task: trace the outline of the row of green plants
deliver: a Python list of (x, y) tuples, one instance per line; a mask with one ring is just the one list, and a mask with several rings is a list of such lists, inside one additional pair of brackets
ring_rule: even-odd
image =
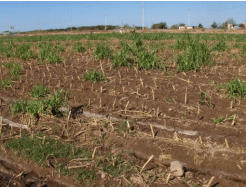
[[(84, 34), (68, 35), (70, 34), (62, 35), (49, 35), (51, 36), (45, 35), (32, 36), (14, 37), (4, 37), (0, 38), (0, 43), (3, 42), (7, 42), (11, 41), (16, 42), (27, 42), (48, 41), (72, 41), (70, 40), (77, 41), (82, 39), (95, 40), (109, 40), (117, 38), (123, 40), (134, 40), (134, 37), (129, 33), (120, 34), (120, 33), (116, 31), (115, 33), (111, 33), (93, 34), (94, 33), (88, 34)], [(214, 41), (219, 40), (219, 39), (222, 35), (227, 43), (229, 41), (246, 42), (246, 39), (245, 34), (214, 34), (210, 33), (194, 34), (191, 33), (192, 37), (195, 37), (200, 38), (201, 41), (207, 41), (205, 40)], [(143, 40), (172, 40), (174, 39), (187, 40), (188, 36), (188, 33), (171, 33), (162, 32), (158, 33), (142, 33), (141, 36)]]

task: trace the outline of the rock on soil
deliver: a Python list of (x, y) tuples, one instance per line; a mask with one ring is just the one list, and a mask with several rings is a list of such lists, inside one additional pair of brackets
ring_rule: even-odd
[(178, 161), (174, 161), (170, 163), (172, 164), (171, 165), (170, 168), (171, 172), (174, 176), (179, 177), (183, 176), (184, 172), (184, 170), (182, 164)]

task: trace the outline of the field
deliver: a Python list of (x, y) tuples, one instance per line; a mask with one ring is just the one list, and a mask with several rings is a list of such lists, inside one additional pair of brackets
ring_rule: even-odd
[[(38, 184), (42, 186), (114, 186), (188, 186), (193, 187), (212, 186), (246, 186), (245, 110), (246, 102), (245, 98), (246, 90), (246, 34), (224, 33), (171, 33), (167, 32), (151, 33), (143, 33), (132, 31), (128, 33), (101, 33), (25, 36), (0, 38), (0, 136), (1, 140), (0, 167), (0, 184), (8, 186)], [(184, 175), (177, 177), (169, 168), (172, 161), (180, 161), (184, 168)]]

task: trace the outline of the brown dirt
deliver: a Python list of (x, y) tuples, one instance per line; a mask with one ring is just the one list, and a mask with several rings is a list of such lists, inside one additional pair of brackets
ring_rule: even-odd
[[(202, 184), (206, 184), (212, 175), (217, 176), (214, 184), (218, 183), (218, 186), (245, 186), (246, 182), (245, 162), (246, 156), (245, 151), (245, 112), (246, 100), (236, 100), (230, 109), (231, 101), (227, 95), (216, 91), (215, 84), (227, 82), (235, 75), (245, 81), (246, 66), (239, 63), (245, 63), (245, 58), (241, 58), (239, 62), (228, 53), (215, 58), (219, 65), (211, 68), (205, 68), (200, 72), (175, 73), (171, 67), (165, 72), (158, 70), (149, 71), (124, 68), (112, 68), (109, 60), (96, 61), (93, 57), (93, 49), (81, 54), (73, 53), (69, 47), (66, 52), (60, 54), (64, 59), (64, 63), (51, 65), (37, 65), (37, 60), (23, 61), (1, 57), (1, 63), (15, 60), (23, 65), (22, 80), (14, 82), (14, 89), (0, 90), (2, 102), (0, 115), (18, 122), (22, 121), (20, 115), (12, 116), (8, 111), (9, 103), (5, 98), (12, 100), (27, 97), (33, 86), (40, 82), (49, 87), (52, 92), (61, 88), (66, 88), (71, 91), (70, 106), (84, 105), (84, 110), (96, 113), (129, 120), (134, 124), (138, 122), (144, 122), (148, 124), (159, 124), (164, 127), (173, 128), (173, 132), (153, 127), (156, 137), (151, 139), (151, 131), (149, 125), (138, 125), (138, 134), (132, 137), (121, 137), (117, 140), (123, 148), (133, 151), (138, 158), (147, 159), (150, 155), (154, 155), (157, 163), (163, 161), (161, 165), (167, 168), (171, 160), (179, 160), (191, 172), (195, 175), (195, 180), (204, 177)], [(92, 83), (81, 79), (81, 75), (87, 71), (95, 69), (105, 73), (108, 79), (108, 83)], [(212, 99), (213, 106), (209, 107), (205, 105), (198, 107), (199, 98), (202, 91), (207, 93)], [(232, 120), (225, 120), (220, 124), (214, 125), (212, 118), (217, 118), (222, 114), (225, 119), (234, 114), (238, 114), (239, 118), (232, 126)], [(182, 134), (182, 130), (198, 131), (194, 136)], [(1, 66), (1, 76), (2, 80), (10, 74)], [(167, 55), (174, 56), (170, 49), (168, 54), (160, 52), (163, 56)], [(161, 160), (162, 155), (171, 155), (167, 159)], [(187, 92), (187, 99), (185, 104), (185, 96)], [(117, 43), (118, 39), (111, 43)], [(229, 148), (224, 142), (228, 142)]]

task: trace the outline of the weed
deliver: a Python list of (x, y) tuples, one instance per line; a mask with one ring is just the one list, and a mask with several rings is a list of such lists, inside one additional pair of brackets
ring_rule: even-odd
[(200, 95), (200, 100), (198, 102), (199, 105), (207, 105), (210, 109), (211, 105), (213, 105), (212, 102), (212, 98), (208, 96), (206, 92), (201, 92)]
[(89, 71), (84, 75), (83, 76), (84, 79), (90, 81), (94, 83), (96, 83), (100, 81), (105, 82), (107, 81), (107, 79), (105, 75), (95, 70), (93, 71)]
[(31, 92), (30, 95), (35, 98), (39, 98), (44, 97), (48, 94), (50, 93), (50, 91), (48, 87), (45, 87), (41, 84), (37, 84), (37, 85), (33, 87)]
[(175, 101), (174, 98), (174, 96), (173, 96), (163, 99), (167, 102), (171, 102)]
[(242, 47), (242, 54), (244, 58), (246, 55), (246, 45), (245, 43)]
[(191, 70), (200, 71), (200, 69), (204, 66), (210, 66), (212, 65), (211, 60), (211, 56), (209, 48), (208, 50), (208, 45), (204, 43), (200, 43), (199, 40), (200, 39), (193, 39), (189, 37), (188, 38), (188, 42), (185, 50), (183, 55), (178, 55), (177, 60), (178, 67), (177, 70), (178, 72), (183, 71), (189, 71)]
[[(238, 119), (239, 118), (238, 114), (234, 114), (230, 116), (226, 119), (231, 120), (235, 119), (233, 118)], [(234, 116), (235, 116), (235, 117), (234, 118)]]
[(137, 69), (148, 69), (146, 70), (155, 69), (165, 69), (165, 66), (159, 62), (160, 58), (155, 56), (156, 50), (154, 50), (151, 52), (146, 51), (144, 47), (141, 35), (133, 30), (131, 34), (133, 38), (133, 45), (129, 45), (129, 44), (125, 42), (121, 42), (120, 45), (121, 45), (121, 49), (119, 53), (115, 55), (112, 64), (114, 67), (119, 66), (119, 67), (124, 66), (133, 67), (131, 66), (136, 65)]
[(220, 84), (216, 84), (215, 86), (217, 91), (219, 91), (223, 88), (223, 84), (221, 82)]
[(218, 43), (214, 45), (213, 50), (216, 51), (220, 51), (221, 52), (226, 50), (227, 48), (224, 38), (225, 37), (222, 37), (220, 38)]
[(222, 120), (224, 120), (222, 115), (221, 114), (218, 118), (214, 118), (216, 117), (212, 118), (212, 119), (215, 124), (219, 124), (220, 123), (224, 121)]
[(51, 64), (53, 63), (57, 63), (61, 62), (61, 58), (56, 54), (52, 48), (52, 44), (40, 44), (41, 49), (39, 51), (38, 58), (43, 61), (44, 60), (45, 60), (49, 63)]
[(76, 52), (81, 53), (85, 52), (86, 48), (79, 42), (76, 42), (73, 46), (73, 50), (78, 51)]
[(12, 88), (12, 82), (11, 82), (7, 79), (6, 79), (2, 81), (0, 79), (0, 89)]
[(224, 85), (225, 89), (226, 87), (226, 93), (229, 94), (229, 95), (231, 99), (235, 99), (237, 96), (239, 99), (243, 99), (246, 93), (246, 85), (242, 81), (235, 77), (236, 78), (232, 78), (229, 83), (225, 84)]
[(55, 51), (58, 52), (64, 52), (65, 51), (65, 47), (62, 45), (58, 45), (54, 46)]
[(60, 116), (62, 115), (59, 109), (62, 106), (67, 105), (66, 98), (66, 92), (62, 90), (63, 91), (57, 91), (53, 94), (51, 94), (48, 98), (48, 96), (41, 100), (39, 99), (21, 99), (11, 104), (10, 109), (11, 113), (15, 114), (18, 113), (29, 113), (33, 116), (35, 116), (42, 113), (48, 114), (52, 114), (59, 117)]
[(104, 59), (108, 58), (106, 59), (111, 59), (112, 57), (112, 51), (109, 46), (106, 45), (106, 46), (99, 43), (97, 43), (96, 48), (94, 54), (97, 59)]
[(31, 44), (24, 44), (20, 45), (16, 45), (15, 48), (14, 53), (14, 57), (19, 58), (23, 60), (27, 60), (33, 57), (34, 57), (34, 56), (31, 50), (30, 51)]
[(20, 77), (21, 69), (21, 65), (19, 63), (15, 62), (11, 63), (3, 63), (2, 65), (7, 68), (10, 69), (10, 74), (12, 75), (12, 79), (16, 80), (20, 79), (21, 75)]

